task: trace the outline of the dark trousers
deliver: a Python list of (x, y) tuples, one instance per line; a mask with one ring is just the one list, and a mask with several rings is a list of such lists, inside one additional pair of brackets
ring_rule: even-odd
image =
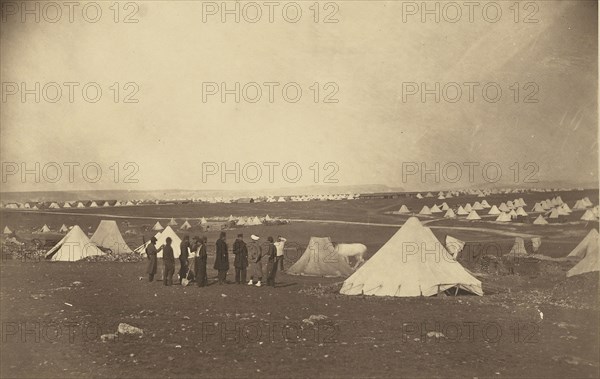
[(284, 269), (284, 264), (283, 266), (284, 261), (284, 257), (283, 255), (281, 256), (277, 256), (276, 258), (279, 268), (279, 270), (283, 271)]
[(149, 282), (152, 282), (154, 279), (154, 274), (148, 274), (149, 280)]
[(175, 265), (165, 265), (164, 270), (163, 284), (166, 286), (169, 286), (173, 284), (173, 277), (175, 269)]
[(207, 285), (208, 281), (207, 278), (207, 274), (206, 261), (203, 261), (197, 260), (195, 270), (196, 268), (196, 272), (195, 272), (197, 284), (199, 287), (203, 287)]
[(268, 278), (267, 279), (267, 285), (275, 286), (275, 280), (277, 272), (278, 267), (278, 263), (279, 263), (277, 259), (268, 262), (269, 270)]
[(227, 272), (229, 270), (218, 270), (218, 281), (220, 284), (224, 284), (226, 282), (226, 278)]
[(246, 282), (247, 274), (247, 269), (245, 268), (240, 268), (236, 267), (235, 270), (235, 282), (239, 284), (240, 283), (244, 283)]
[(179, 277), (179, 283), (181, 283), (182, 279), (186, 277), (188, 272), (188, 261), (186, 260), (180, 260), (180, 264)]

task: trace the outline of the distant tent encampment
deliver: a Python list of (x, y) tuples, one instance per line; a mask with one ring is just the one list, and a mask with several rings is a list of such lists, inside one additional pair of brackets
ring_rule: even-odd
[(78, 225), (75, 225), (66, 236), (61, 239), (56, 245), (45, 254), (45, 258), (54, 261), (77, 261), (89, 256), (103, 255), (104, 253), (92, 242), (88, 238)]
[(101, 247), (111, 249), (112, 252), (116, 254), (132, 253), (132, 251), (124, 240), (115, 220), (101, 220), (99, 225), (95, 232), (92, 236), (90, 240), (98, 246)]
[(309, 276), (340, 277), (346, 277), (354, 272), (344, 257), (335, 254), (333, 245), (329, 237), (311, 237), (308, 245), (304, 253), (286, 272), (287, 274)]
[(340, 293), (347, 295), (366, 295), (403, 297), (432, 296), (452, 289), (451, 293), (456, 294), (461, 289), (477, 295), (483, 295), (481, 282), (467, 272), (459, 263), (454, 260), (446, 249), (437, 239), (430, 229), (423, 226), (416, 217), (411, 217), (406, 222), (380, 249), (376, 254), (360, 267), (357, 271), (344, 281)]

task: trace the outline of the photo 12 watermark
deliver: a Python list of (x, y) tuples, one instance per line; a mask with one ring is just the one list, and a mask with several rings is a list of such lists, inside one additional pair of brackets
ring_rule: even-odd
[(496, 24), (503, 21), (512, 22), (516, 24), (537, 24), (541, 22), (540, 9), (540, 5), (544, 2), (534, 1), (401, 1), (402, 8), (401, 15), (402, 23), (441, 24), (475, 23), (482, 22), (489, 24)]
[(411, 183), (431, 184), (448, 183), (452, 184), (457, 183), (496, 183), (503, 182), (515, 184), (530, 184), (539, 182), (539, 165), (535, 162), (514, 162), (508, 165), (492, 161), (468, 161), (458, 162), (454, 161), (438, 162), (413, 162), (401, 162), (402, 184)]
[(140, 6), (138, 2), (124, 1), (84, 1), (7, 1), (1, 3), (0, 14), (0, 23), (40, 23), (50, 24), (73, 23), (96, 24), (105, 21), (117, 24), (136, 24), (140, 22), (139, 14)]
[(25, 162), (3, 161), (1, 165), (1, 170), (2, 184), (29, 183), (97, 183), (101, 181), (103, 177), (115, 183), (135, 184), (139, 182), (138, 174), (140, 169), (136, 162), (124, 162), (126, 163), (113, 162), (109, 164), (105, 164), (97, 162), (78, 162), (74, 161), (68, 162)]
[(21, 82), (7, 81), (1, 83), (1, 95), (2, 103), (86, 103), (91, 104), (98, 103), (104, 99), (104, 102), (123, 103), (127, 104), (131, 103), (138, 104), (140, 87), (136, 82), (128, 81), (124, 83), (120, 82), (115, 82), (102, 84), (93, 81), (87, 82), (78, 82), (74, 81), (58, 82), (54, 81), (46, 82)]
[(324, 82), (315, 82), (303, 85), (296, 82), (285, 82), (273, 81), (257, 83), (259, 82), (250, 82), (202, 82), (202, 103), (252, 103), (298, 103), (303, 100), (315, 103), (335, 104), (340, 102), (338, 95), (340, 87), (336, 82), (330, 81)]
[(249, 24), (264, 23), (276, 24), (274, 23), (296, 24), (305, 21), (317, 24), (335, 24), (340, 23), (340, 3), (328, 1), (304, 1), (298, 2), (256, 1), (204, 1), (202, 4), (202, 23), (234, 23), (238, 24), (243, 23)]
[(266, 183), (298, 183), (306, 173), (314, 183), (327, 184), (336, 184), (340, 181), (336, 176), (340, 170), (337, 162), (324, 162), (326, 163), (314, 162), (307, 166), (294, 161), (282, 162), (272, 162), (202, 162), (201, 166), (203, 183), (257, 183), (261, 182)]
[(487, 103), (494, 104), (502, 101), (517, 104), (535, 104), (539, 103), (540, 85), (533, 81), (523, 82), (500, 83), (493, 81), (479, 82), (481, 81), (447, 82), (440, 82), (409, 81), (401, 83), (402, 103), (427, 103), (431, 104), (436, 103)]

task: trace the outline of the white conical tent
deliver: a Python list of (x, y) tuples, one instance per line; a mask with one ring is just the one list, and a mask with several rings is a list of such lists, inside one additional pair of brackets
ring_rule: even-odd
[(585, 212), (580, 219), (581, 220), (588, 221), (592, 221), (596, 220), (596, 217), (592, 211), (588, 209)]
[(559, 212), (555, 207), (551, 212), (549, 216), (547, 217), (551, 219), (555, 219), (559, 218)]
[(489, 208), (491, 207), (489, 203), (488, 204), (487, 200), (483, 199), (485, 200), (482, 200), (481, 205), (485, 208)]
[(92, 236), (90, 240), (98, 246), (110, 249), (113, 253), (118, 254), (132, 253), (132, 251), (124, 240), (115, 220), (101, 220), (99, 225), (95, 232)]
[(255, 216), (252, 221), (252, 225), (261, 225), (262, 223), (258, 217), (256, 216)]
[(429, 192), (424, 196), (430, 198), (435, 196), (430, 192)]
[(570, 255), (577, 250), (576, 255), (577, 257), (581, 257), (584, 251), (583, 259), (567, 272), (567, 277), (582, 274), (589, 272), (600, 271), (599, 257), (600, 251), (598, 237), (598, 230), (593, 229), (575, 249)]
[(241, 217), (237, 220), (236, 225), (242, 226), (247, 224), (246, 223), (246, 222), (244, 218), (242, 217)]
[(203, 225), (208, 224), (207, 220), (205, 219), (207, 218), (202, 217), (200, 221), (200, 224)]
[(517, 216), (528, 216), (528, 215), (525, 211), (521, 205), (517, 210), (516, 213)]
[(234, 221), (235, 221), (235, 217), (234, 219), (233, 215), (230, 215), (228, 219), (229, 222)]
[(473, 210), (483, 210), (484, 208), (481, 203), (480, 203), (476, 201), (472, 207)]
[(582, 199), (583, 204), (586, 206), (593, 206), (593, 204), (590, 200), (589, 197), (586, 197)]
[(506, 203), (503, 202), (498, 208), (500, 211), (504, 212), (508, 212), (510, 210)]
[(109, 207), (110, 205), (111, 204), (107, 201), (106, 200), (103, 204), (103, 207)]
[(152, 229), (152, 230), (157, 231), (163, 230), (165, 228), (160, 224), (161, 223), (157, 221), (154, 225)]
[(12, 233), (11, 229), (7, 226), (5, 226), (5, 228), (3, 230), (3, 234), (12, 234)]
[(82, 202), (78, 202), (76, 206), (78, 208), (85, 208), (85, 206)]
[(499, 214), (495, 221), (498, 222), (510, 222), (511, 220), (511, 218), (509, 214), (505, 212), (503, 212)]
[(422, 199), (424, 197), (419, 193), (415, 196), (419, 199)]
[(488, 215), (499, 215), (504, 212), (501, 212), (496, 205), (493, 205), (488, 212)]
[(64, 233), (62, 232), (67, 232), (69, 230), (65, 224), (62, 224), (61, 229), (60, 227), (59, 232)]
[(458, 215), (468, 215), (469, 213), (470, 212), (466, 212), (466, 210), (461, 206), (460, 205), (456, 213)]
[(544, 212), (545, 210), (541, 204), (540, 203), (536, 203), (533, 208), (532, 211), (533, 212)]
[(348, 295), (366, 295), (407, 297), (435, 295), (443, 291), (456, 287), (483, 296), (481, 282), (468, 273), (459, 263), (455, 261), (447, 250), (437, 239), (430, 229), (424, 227), (416, 217), (411, 217), (406, 222), (379, 251), (364, 264), (351, 276), (345, 280), (340, 293)]
[(441, 213), (442, 211), (437, 205), (433, 205), (435, 206), (431, 207), (430, 212), (433, 213)]
[(467, 203), (464, 207), (464, 210), (467, 212), (471, 212), (473, 210), (471, 205), (469, 204), (471, 203)]
[[(169, 237), (172, 239), (171, 247), (172, 246), (175, 258), (178, 258), (180, 254), (180, 245), (182, 241), (172, 228), (168, 226), (161, 232), (158, 233), (153, 237), (157, 238), (157, 242), (155, 246), (158, 248), (165, 243), (166, 246), (166, 238)], [(138, 247), (134, 250), (136, 253), (145, 254), (145, 250), (146, 246), (151, 242), (146, 240), (146, 243)], [(163, 254), (161, 250), (157, 255), (158, 258), (162, 258)]]
[(472, 210), (466, 218), (468, 220), (481, 220), (481, 218), (475, 210)]
[(44, 224), (42, 228), (40, 230), (41, 233), (47, 233), (51, 231), (49, 227), (45, 224)]
[(446, 237), (446, 248), (455, 260), (457, 259), (457, 255), (463, 250), (465, 243), (465, 242), (455, 238), (448, 235)]
[(512, 218), (516, 218), (517, 216), (517, 214), (515, 210), (513, 209), (511, 209), (509, 213), (508, 211), (508, 215)]
[(191, 228), (191, 226), (187, 220), (180, 226), (180, 230), (187, 230)]
[(582, 259), (594, 249), (598, 249), (598, 241), (599, 235), (598, 230), (592, 228), (580, 243), (571, 251), (567, 257), (571, 258), (575, 258)]
[(63, 206), (63, 208), (71, 208), (71, 206), (69, 202), (65, 202)]
[(582, 200), (578, 200), (575, 204), (572, 209), (585, 209), (586, 207)]
[(402, 205), (399, 210), (398, 213), (399, 213), (403, 214), (408, 213), (410, 212), (407, 206), (406, 205)]
[(50, 204), (49, 208), (54, 209), (59, 209), (60, 207), (58, 203), (54, 202)]
[(562, 203), (560, 206), (561, 209), (568, 213), (571, 213), (572, 211), (566, 203)]
[(92, 242), (88, 238), (78, 225), (75, 225), (66, 236), (61, 239), (56, 245), (45, 254), (45, 258), (54, 261), (77, 261), (89, 256), (103, 255), (104, 253)]
[(311, 237), (308, 245), (303, 255), (286, 272), (286, 274), (296, 275), (313, 276), (338, 277), (342, 276), (345, 277), (353, 273), (352, 269), (345, 258), (335, 253), (333, 245), (329, 237)]
[(445, 218), (455, 218), (456, 216), (456, 215), (452, 209), (448, 209), (445, 214), (444, 217)]
[(426, 206), (423, 206), (423, 207), (419, 213), (419, 214), (424, 215), (431, 215), (431, 212), (428, 206), (424, 205)]
[(548, 223), (545, 218), (541, 215), (539, 215), (533, 222), (533, 224), (540, 225), (547, 225)]
[(267, 214), (264, 219), (266, 221), (270, 221), (273, 219)]
[(168, 226), (174, 226), (178, 225), (174, 218), (171, 218), (170, 222), (169, 220)]
[(98, 204), (94, 201), (92, 201), (90, 205), (90, 207), (98, 207)]
[(446, 211), (450, 209), (450, 208), (446, 202), (442, 203), (442, 204), (440, 208), (442, 211)]

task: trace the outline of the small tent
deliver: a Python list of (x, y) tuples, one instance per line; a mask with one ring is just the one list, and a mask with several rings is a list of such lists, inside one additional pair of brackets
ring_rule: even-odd
[(544, 217), (540, 214), (533, 222), (533, 224), (540, 225), (547, 225), (548, 223)]
[(115, 220), (101, 220), (99, 225), (90, 240), (98, 246), (105, 248), (111, 249), (112, 252), (116, 254), (132, 253), (132, 251), (124, 240)]
[(433, 213), (441, 213), (442, 211), (437, 205), (433, 205), (435, 206), (431, 207), (430, 212)]
[(532, 212), (544, 212), (545, 210), (541, 204), (540, 203), (536, 203), (532, 209)]
[(491, 207), (489, 203), (488, 204), (487, 200), (483, 199), (485, 200), (482, 200), (481, 205), (485, 208), (489, 208)]
[(473, 210), (471, 205), (469, 204), (471, 203), (467, 203), (464, 207), (464, 210), (467, 212), (471, 212)]
[(11, 229), (7, 226), (5, 226), (5, 228), (3, 230), (3, 234), (12, 234), (12, 233)]
[(480, 204), (477, 200), (472, 207), (473, 210), (483, 210), (484, 208), (481, 203)]
[(42, 228), (41, 228), (39, 232), (44, 233), (49, 233), (51, 231), (49, 227), (45, 224), (44, 224)]
[(553, 219), (558, 219), (560, 214), (558, 210), (559, 209), (553, 208), (548, 218)]
[(493, 205), (488, 212), (488, 215), (499, 215), (504, 212), (501, 212), (496, 205)]
[(174, 226), (178, 225), (174, 218), (171, 218), (170, 222), (169, 220), (168, 226)]
[(98, 204), (94, 201), (92, 201), (90, 205), (90, 207), (98, 207)]
[(82, 202), (78, 202), (76, 206), (78, 208), (85, 208), (85, 206)]
[(444, 217), (445, 218), (456, 218), (456, 215), (452, 209), (448, 209), (445, 214)]
[(180, 230), (187, 230), (191, 228), (191, 226), (187, 220), (180, 226)]
[(56, 245), (45, 254), (45, 258), (54, 261), (77, 261), (89, 256), (103, 255), (104, 254), (87, 236), (78, 225), (75, 225), (66, 236), (61, 239)]
[(428, 206), (424, 205), (426, 206), (423, 206), (423, 207), (419, 213), (419, 214), (424, 215), (430, 215), (432, 214), (431, 211)]
[(406, 205), (402, 205), (399, 210), (398, 213), (403, 214), (408, 213), (410, 212), (407, 206)]
[(51, 209), (59, 209), (60, 207), (58, 203), (54, 202), (52, 202), (49, 207)]
[(423, 226), (416, 217), (411, 217), (380, 249), (377, 253), (364, 264), (353, 274), (345, 280), (339, 293), (347, 295), (367, 295), (404, 297), (431, 296), (452, 289), (456, 292), (460, 289), (479, 295), (483, 295), (481, 282), (467, 272), (458, 262), (454, 260), (446, 249), (437, 239), (430, 229)]
[(71, 204), (69, 202), (65, 202), (63, 206), (63, 208), (71, 208)]
[(69, 230), (65, 224), (62, 224), (61, 229), (60, 227), (59, 232), (64, 233), (68, 232), (68, 230)]
[(460, 205), (456, 213), (458, 215), (468, 215), (469, 213), (470, 212), (466, 212), (466, 210), (461, 206)]
[(423, 199), (423, 195), (422, 195), (419, 193), (415, 196), (419, 199)]
[(522, 256), (526, 256), (527, 252), (525, 246), (524, 239), (516, 236), (515, 241), (509, 253), (509, 256), (514, 257)]
[(311, 237), (308, 245), (303, 255), (285, 273), (295, 275), (314, 276), (337, 277), (345, 277), (351, 275), (353, 271), (346, 258), (335, 253), (333, 245), (329, 237)]
[(481, 218), (477, 213), (475, 210), (472, 210), (466, 218), (468, 220), (481, 220)]
[(498, 208), (498, 209), (503, 212), (507, 212), (511, 209), (507, 206), (507, 204), (503, 202)]
[(157, 231), (163, 230), (165, 228), (160, 224), (161, 223), (157, 221), (154, 225), (152, 229), (152, 230)]
[(450, 208), (446, 202), (445, 202), (443, 203), (442, 204), (440, 209), (443, 211), (446, 211), (450, 209)]
[(593, 212), (589, 209), (585, 211), (585, 212), (580, 219), (581, 220), (588, 221), (592, 221), (596, 220), (596, 217), (595, 217)]
[(205, 225), (209, 223), (207, 222), (206, 218), (202, 217), (200, 221), (201, 226), (202, 225)]
[(106, 200), (103, 204), (103, 207), (109, 207), (110, 205), (111, 204), (107, 201)]
[(528, 215), (525, 211), (521, 205), (517, 210), (516, 213), (517, 216), (528, 216)]
[(503, 212), (499, 214), (495, 221), (498, 222), (510, 222), (511, 220), (511, 218), (509, 214), (505, 212)]

